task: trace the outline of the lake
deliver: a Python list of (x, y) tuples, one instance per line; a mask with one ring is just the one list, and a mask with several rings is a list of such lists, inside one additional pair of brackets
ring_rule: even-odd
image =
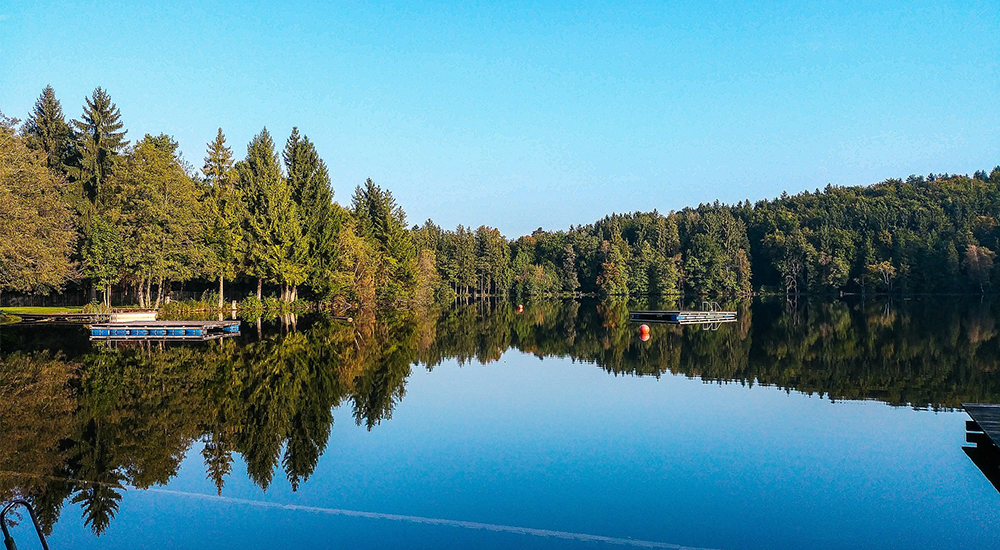
[[(629, 309), (670, 306), (638, 302), (556, 301), (527, 303), (487, 302), (386, 313), (363, 312), (351, 324), (315, 315), (244, 321), (240, 337), (201, 343), (91, 344), (83, 327), (0, 326), (0, 500), (26, 494), (35, 504), (52, 548), (606, 548), (988, 548), (1000, 541), (1000, 494), (965, 453), (965, 402), (1000, 402), (1000, 304), (976, 299), (858, 300), (835, 302), (761, 301), (736, 305), (739, 322), (714, 327), (653, 325), (647, 342), (628, 318)], [(24, 521), (12, 529), (21, 549), (37, 547)]]

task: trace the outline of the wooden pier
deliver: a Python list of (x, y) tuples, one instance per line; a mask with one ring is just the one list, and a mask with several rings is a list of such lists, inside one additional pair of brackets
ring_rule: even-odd
[(962, 406), (972, 419), (966, 422), (966, 441), (976, 446), (963, 446), (963, 450), (980, 470), (991, 484), (1000, 492), (1000, 404), (979, 404), (963, 403)]
[(138, 322), (93, 324), (90, 328), (90, 339), (104, 341), (157, 340), (172, 340), (201, 341), (215, 339), (230, 336), (236, 336), (240, 334), (240, 320), (227, 320), (225, 321), (146, 321)]

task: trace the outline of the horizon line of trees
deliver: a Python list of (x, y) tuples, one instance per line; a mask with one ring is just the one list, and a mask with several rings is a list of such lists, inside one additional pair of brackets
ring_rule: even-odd
[(266, 284), (276, 286), (282, 301), (296, 301), (302, 288), (310, 299), (356, 306), (486, 295), (662, 295), (745, 296), (760, 291), (786, 294), (856, 292), (991, 293), (1000, 277), (996, 254), (1000, 249), (1000, 166), (969, 176), (942, 174), (888, 180), (869, 186), (837, 187), (728, 206), (718, 201), (663, 214), (657, 211), (610, 215), (591, 224), (508, 239), (493, 227), (443, 229), (430, 220), (407, 228), (406, 213), (389, 191), (368, 180), (356, 188), (348, 208), (336, 203), (327, 167), (309, 138), (293, 128), (280, 154), (266, 127), (251, 140), (244, 159), (236, 160), (221, 128), (207, 147), (203, 167), (198, 171), (181, 156), (178, 143), (166, 134), (147, 135), (131, 144), (116, 105), (101, 87), (86, 99), (80, 118), (67, 121), (53, 89), (47, 85), (23, 125), (0, 116), (0, 292), (43, 293), (60, 290), (68, 281), (100, 291), (109, 306), (111, 288), (128, 289), (140, 306), (158, 307), (174, 283), (217, 281), (218, 307), (223, 307), (226, 281), (255, 282), (259, 300)]

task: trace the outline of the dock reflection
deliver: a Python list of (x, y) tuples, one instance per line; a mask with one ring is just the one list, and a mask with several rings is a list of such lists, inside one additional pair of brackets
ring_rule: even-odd
[(1000, 405), (963, 404), (963, 406), (973, 419), (966, 422), (966, 441), (974, 446), (963, 446), (962, 449), (998, 492), (1000, 492), (1000, 450), (991, 434), (995, 436), (992, 430), (1000, 412)]

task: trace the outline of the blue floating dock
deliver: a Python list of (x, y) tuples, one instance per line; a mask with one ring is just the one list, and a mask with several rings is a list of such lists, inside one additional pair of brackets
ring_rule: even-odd
[(93, 324), (90, 328), (90, 339), (108, 341), (143, 340), (194, 340), (198, 341), (240, 335), (240, 320), (226, 320), (224, 321), (135, 321), (119, 323), (111, 323)]

